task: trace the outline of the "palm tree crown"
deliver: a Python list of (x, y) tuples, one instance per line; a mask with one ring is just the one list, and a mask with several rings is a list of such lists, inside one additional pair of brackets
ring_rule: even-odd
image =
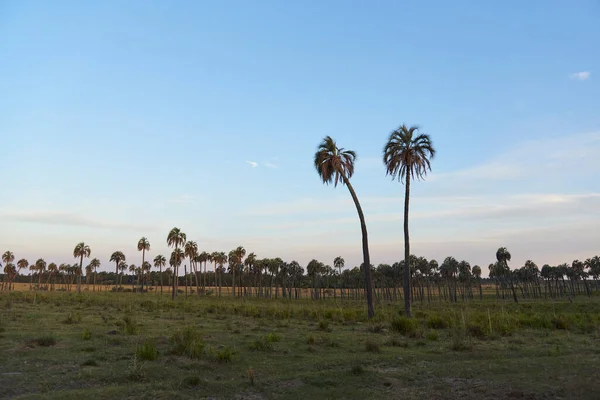
[(323, 183), (329, 184), (333, 182), (336, 187), (339, 181), (346, 185), (346, 180), (351, 178), (354, 172), (354, 163), (356, 159), (356, 155), (353, 151), (342, 148), (338, 148), (336, 142), (330, 136), (326, 136), (322, 141), (318, 148), (314, 158), (314, 165)]
[(391, 175), (393, 179), (397, 179), (402, 182), (408, 174), (413, 179), (422, 179), (431, 168), (430, 162), (434, 157), (436, 153), (429, 135), (418, 133), (418, 127), (414, 126), (409, 128), (403, 125), (391, 133), (384, 148), (383, 155), (383, 161), (386, 167), (386, 174)]

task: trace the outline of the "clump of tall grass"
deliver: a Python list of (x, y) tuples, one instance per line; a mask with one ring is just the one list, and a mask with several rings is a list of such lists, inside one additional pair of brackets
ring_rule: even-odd
[(170, 353), (178, 355), (184, 355), (190, 358), (195, 359), (201, 358), (205, 345), (200, 332), (190, 326), (189, 326), (175, 332), (171, 337), (172, 348)]
[(379, 353), (380, 351), (380, 349), (379, 344), (373, 341), (369, 340), (368, 339), (365, 343), (365, 351), (373, 353)]
[(124, 330), (126, 334), (130, 335), (134, 335), (138, 334), (139, 330), (139, 328), (137, 322), (132, 316), (128, 315), (127, 315), (123, 318), (124, 326)]
[(81, 315), (77, 312), (74, 314), (70, 312), (69, 312), (66, 317), (62, 322), (65, 324), (76, 324), (80, 323), (82, 319)]
[(82, 333), (82, 340), (90, 340), (92, 336), (92, 333), (89, 328), (84, 328), (84, 329)]
[(250, 350), (257, 351), (270, 351), (274, 350), (271, 340), (270, 342), (267, 337), (263, 337), (255, 340), (251, 342), (248, 346)]
[(413, 337), (417, 334), (420, 327), (419, 321), (415, 319), (409, 318), (403, 316), (399, 316), (392, 320), (390, 324), (392, 330), (406, 336)]
[(159, 353), (154, 343), (146, 339), (142, 344), (138, 345), (136, 349), (136, 353), (135, 353), (138, 358), (142, 360), (153, 361), (157, 359), (159, 355)]

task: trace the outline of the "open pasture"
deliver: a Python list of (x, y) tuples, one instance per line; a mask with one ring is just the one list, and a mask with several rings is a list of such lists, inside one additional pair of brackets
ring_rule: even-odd
[(54, 293), (14, 292), (0, 294), (0, 397), (25, 399), (42, 398), (71, 399), (88, 398), (224, 398), (247, 399), (308, 398), (516, 398), (539, 399), (553, 398), (594, 399), (600, 397), (600, 308), (600, 297), (577, 298), (573, 301), (532, 301), (516, 304), (487, 299), (477, 303), (414, 305), (414, 319), (403, 318), (399, 305), (378, 304), (374, 320), (368, 322), (364, 303), (302, 300), (295, 301), (205, 297), (179, 297), (175, 301), (148, 293)]

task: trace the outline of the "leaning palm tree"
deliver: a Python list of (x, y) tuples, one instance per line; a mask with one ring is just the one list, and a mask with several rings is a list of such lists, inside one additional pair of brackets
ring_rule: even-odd
[[(138, 251), (142, 251), (142, 269), (145, 264), (145, 253), (146, 251), (150, 251), (150, 244), (146, 237), (142, 237), (138, 242), (137, 247)], [(142, 281), (141, 292), (143, 292), (143, 279)]]
[(23, 258), (18, 261), (16, 265), (17, 265), (17, 274), (19, 274), (22, 269), (26, 270), (29, 265), (29, 264), (28, 260)]
[(120, 264), (125, 262), (126, 258), (122, 251), (115, 251), (111, 256), (109, 261), (111, 262), (115, 262), (116, 266), (115, 273), (116, 274), (115, 281), (115, 291), (117, 287), (117, 285), (120, 285), (120, 275), (119, 270), (120, 270), (119, 266)]
[(361, 226), (364, 268), (368, 310), (368, 318), (374, 317), (373, 296), (373, 291), (372, 284), (367, 230), (364, 215), (355, 191), (350, 183), (350, 179), (354, 172), (354, 165), (356, 157), (355, 152), (341, 148), (338, 148), (336, 143), (329, 135), (323, 139), (314, 157), (314, 165), (320, 177), (325, 184), (333, 183), (335, 188), (339, 182), (347, 187), (355, 204), (358, 214)]
[[(186, 238), (186, 234), (182, 232), (179, 228), (175, 227), (169, 232), (167, 239), (167, 244), (171, 247), (175, 247), (175, 252), (178, 253), (177, 251), (179, 248), (184, 246), (187, 240)], [(177, 265), (174, 270), (173, 282), (172, 293), (172, 299), (174, 300), (176, 294), (177, 286), (178, 274)]]
[(162, 269), (166, 264), (166, 259), (163, 255), (159, 254), (154, 259), (154, 266), (155, 268), (159, 268), (160, 280), (160, 292), (162, 296), (163, 290), (163, 282)]
[(430, 161), (435, 155), (435, 150), (429, 135), (418, 133), (418, 127), (414, 126), (409, 128), (403, 125), (390, 134), (383, 151), (383, 162), (386, 167), (386, 176), (391, 174), (392, 178), (405, 183), (404, 222), (404, 261), (405, 265), (404, 272), (404, 295), (405, 313), (408, 318), (411, 314), (411, 288), (410, 284), (411, 270), (409, 261), (410, 255), (409, 230), (408, 224), (409, 210), (410, 186), (411, 179), (422, 180), (431, 169)]
[(74, 249), (73, 254), (74, 258), (79, 258), (80, 260), (78, 273), (77, 290), (78, 293), (81, 293), (81, 279), (82, 269), (83, 257), (88, 258), (91, 253), (90, 247), (83, 242), (79, 242)]

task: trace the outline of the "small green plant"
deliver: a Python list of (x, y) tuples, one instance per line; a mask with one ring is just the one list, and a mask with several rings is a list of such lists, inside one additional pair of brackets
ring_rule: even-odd
[(310, 334), (307, 338), (307, 344), (312, 345), (316, 344), (315, 343), (315, 337), (311, 335)]
[(76, 324), (80, 323), (82, 319), (80, 314), (78, 312), (74, 314), (69, 312), (66, 317), (63, 321), (63, 323), (68, 324)]
[(329, 326), (329, 322), (325, 320), (320, 320), (318, 324), (318, 329), (322, 331), (326, 331), (329, 332), (330, 330)]
[(457, 326), (452, 330), (451, 345), (451, 349), (455, 351), (463, 351), (468, 350), (472, 348), (472, 344), (470, 338), (466, 329), (462, 326)]
[(189, 326), (177, 331), (172, 335), (171, 340), (173, 346), (171, 352), (177, 355), (184, 355), (193, 359), (199, 359), (202, 355), (205, 345), (201, 335), (199, 331), (190, 326)]
[(159, 355), (159, 353), (154, 343), (150, 341), (146, 340), (142, 344), (137, 346), (136, 351), (136, 356), (141, 360), (153, 361), (157, 359)]
[(87, 359), (81, 363), (81, 366), (98, 366), (98, 363), (93, 359)]
[(379, 344), (369, 340), (368, 339), (365, 343), (365, 350), (368, 352), (375, 353), (379, 353), (380, 351), (380, 349)]
[(255, 340), (249, 344), (249, 349), (255, 351), (272, 351), (273, 347), (272, 342), (268, 341), (266, 337), (264, 337)]
[(275, 342), (279, 342), (281, 339), (279, 335), (273, 332), (272, 332), (267, 335), (267, 341), (271, 343)]
[(45, 335), (35, 339), (35, 343), (40, 346), (45, 347), (53, 346), (56, 344), (56, 340), (54, 336), (52, 335)]
[(124, 330), (126, 334), (130, 335), (134, 335), (138, 334), (139, 330), (138, 324), (134, 318), (128, 315), (123, 318), (124, 326)]
[(134, 357), (132, 363), (127, 372), (127, 377), (130, 381), (139, 382), (143, 381), (145, 378), (145, 374), (144, 372), (142, 363), (139, 363), (138, 360), (137, 355), (134, 354)]
[(439, 340), (439, 335), (438, 331), (434, 330), (431, 330), (427, 333), (426, 338), (429, 341), (435, 341)]
[(83, 332), (82, 333), (82, 340), (87, 341), (85, 340), (90, 340), (92, 336), (92, 332), (87, 328), (84, 328)]
[(216, 352), (216, 357), (217, 361), (224, 363), (232, 362), (234, 357), (234, 353), (229, 347), (225, 347)]

